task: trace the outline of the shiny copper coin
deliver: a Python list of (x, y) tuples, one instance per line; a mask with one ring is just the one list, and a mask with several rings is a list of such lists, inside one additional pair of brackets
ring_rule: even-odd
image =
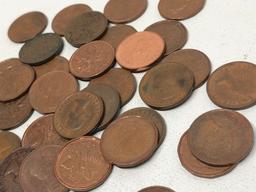
[(29, 94), (29, 99), (31, 104), (34, 109), (41, 113), (50, 113), (55, 112), (55, 111), (57, 107), (65, 98), (78, 90), (78, 83), (76, 79), (71, 75), (68, 73), (60, 71), (55, 71), (46, 74), (38, 78), (33, 84), (30, 89)]
[(97, 187), (103, 183), (107, 179), (110, 174), (112, 170), (112, 165), (107, 162), (104, 158), (101, 152), (100, 147), (100, 139), (93, 137), (82, 137), (71, 141), (66, 145), (64, 147), (59, 154), (57, 160), (55, 167), (55, 173), (59, 181), (65, 186), (70, 189), (77, 191), (88, 191)]
[(152, 187), (148, 187), (143, 189), (137, 192), (175, 192), (171, 189), (166, 187), (160, 186), (150, 186)]
[(8, 31), (8, 35), (10, 39), (14, 42), (18, 43), (22, 43), (28, 40), (32, 39), (37, 35), (41, 33), (46, 28), (47, 24), (48, 23), (47, 18), (43, 13), (39, 12), (30, 12), (21, 16), (14, 21), (11, 25)]
[(191, 151), (197, 158), (206, 163), (212, 165), (224, 165), (237, 164), (247, 156), (250, 152), (253, 146), (254, 140), (254, 136), (253, 129), (249, 121), (245, 117), (238, 113), (230, 110), (214, 110), (206, 113), (202, 115), (194, 121), (190, 128), (188, 132), (188, 139), (189, 147)]
[(113, 65), (113, 62), (115, 58), (115, 51), (113, 47), (108, 43), (104, 41), (95, 41), (84, 45), (77, 50), (73, 55), (70, 60), (70, 70), (73, 75), (81, 79), (86, 80), (90, 79), (94, 77), (98, 76), (103, 73)]
[(148, 4), (147, 0), (131, 0), (127, 1), (119, 0), (109, 0), (104, 9), (104, 14), (108, 19), (110, 21), (114, 23), (123, 23), (130, 22), (137, 19), (139, 17), (144, 13), (146, 9)]
[(121, 43), (118, 47), (116, 53), (116, 58), (118, 63), (123, 67), (127, 69), (134, 70), (142, 69), (150, 66), (151, 65), (161, 57), (165, 49), (165, 43), (163, 39), (157, 34), (153, 32), (143, 31), (145, 32), (141, 32), (135, 33), (131, 35), (121, 42)]
[(217, 69), (210, 77), (207, 86), (207, 91), (208, 95), (213, 102), (217, 105), (223, 108), (234, 109), (244, 109), (255, 105), (256, 101), (256, 65), (245, 62), (240, 61), (236, 62), (229, 63)]
[(58, 182), (54, 174), (54, 165), (56, 161), (57, 156), (61, 149), (61, 146), (55, 145), (47, 145), (49, 146), (44, 146), (34, 150), (26, 157), (22, 163), (20, 170), (19, 178), (22, 189), (26, 192), (36, 192), (34, 191), (41, 192), (49, 191), (60, 192), (64, 192), (68, 191), (67, 189)]
[(134, 167), (139, 165), (143, 163), (151, 157), (157, 147), (158, 141), (158, 132), (156, 127), (151, 122), (141, 117), (132, 116), (128, 116), (130, 117), (125, 117), (117, 119), (117, 120), (110, 124), (108, 128), (103, 132), (101, 144), (101, 149), (104, 156), (106, 160), (120, 167)]

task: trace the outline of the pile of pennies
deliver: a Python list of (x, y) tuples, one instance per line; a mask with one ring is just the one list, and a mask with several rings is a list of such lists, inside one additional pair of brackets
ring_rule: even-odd
[[(148, 0), (109, 0), (104, 9), (104, 13), (93, 11), (87, 4), (75, 4), (61, 10), (52, 21), (53, 33), (42, 33), (47, 26), (48, 20), (42, 12), (30, 12), (21, 16), (12, 23), (8, 31), (9, 38), (15, 43), (24, 43), (19, 53), (19, 57), (0, 62), (0, 144), (0, 192), (29, 192), (40, 191), (44, 192), (87, 191), (97, 188), (108, 178), (112, 171), (113, 165), (122, 168), (136, 167), (149, 160), (165, 139), (167, 129), (164, 118), (153, 109), (166, 110), (174, 108), (185, 102), (193, 92), (207, 81), (210, 76), (207, 86), (208, 95), (215, 104), (225, 109), (214, 110), (201, 115), (181, 138), (178, 150), (181, 163), (191, 173), (200, 177), (212, 178), (224, 175), (234, 169), (252, 150), (254, 138), (253, 129), (249, 121), (240, 114), (231, 110), (244, 109), (256, 104), (256, 65), (244, 62), (235, 62), (222, 66), (211, 75), (211, 61), (203, 52), (193, 49), (182, 49), (188, 38), (188, 31), (180, 21), (192, 17), (201, 11), (205, 4), (205, 0), (159, 0), (159, 13), (167, 20), (160, 21), (149, 26), (144, 31), (138, 32), (131, 26), (124, 24), (138, 19), (145, 11), (148, 5)], [(136, 91), (137, 84), (134, 73), (147, 71), (139, 84), (139, 91), (141, 98), (150, 108), (140, 107), (132, 109), (120, 114), (121, 108), (131, 100)], [(17, 128), (29, 118), (34, 110), (44, 115), (27, 127), (22, 139), (8, 130)], [(77, 49), (69, 60), (60, 55), (65, 44), (63, 38)], [(140, 192), (174, 192), (170, 188), (159, 186), (153, 186), (140, 190)], [(89, 81), (88, 86), (81, 90), (78, 81)], [(96, 138), (94, 134), (103, 131), (101, 138)], [(122, 68), (114, 68), (116, 61)], [(109, 25), (109, 22), (117, 25)]]

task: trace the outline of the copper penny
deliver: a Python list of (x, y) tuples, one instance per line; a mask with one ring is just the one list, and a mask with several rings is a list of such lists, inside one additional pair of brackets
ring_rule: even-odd
[(104, 41), (95, 41), (84, 45), (77, 50), (73, 55), (70, 60), (70, 70), (73, 75), (81, 79), (86, 80), (96, 77), (103, 73), (112, 66), (115, 58), (115, 51), (113, 47), (108, 43)]
[(256, 66), (250, 63), (239, 61), (235, 62), (229, 63), (217, 69), (210, 77), (207, 86), (207, 91), (208, 95), (213, 102), (217, 105), (223, 108), (234, 109), (243, 109), (248, 108), (256, 104)]
[(197, 88), (201, 86), (208, 78), (210, 74), (211, 70), (211, 63), (209, 59), (205, 54), (200, 51), (192, 49), (184, 49), (175, 52), (164, 58), (161, 62), (171, 62), (180, 63), (184, 65), (190, 69), (193, 73), (195, 78), (195, 88)]
[(166, 47), (165, 55), (168, 55), (173, 52), (182, 48), (186, 43), (188, 39), (188, 33), (186, 27), (180, 22), (173, 20), (163, 20), (165, 21), (160, 21), (155, 23), (151, 25), (144, 30), (149, 31), (150, 31), (154, 32), (158, 34), (164, 39)]
[(43, 13), (39, 12), (30, 12), (21, 16), (14, 21), (11, 25), (8, 31), (8, 35), (10, 39), (14, 42), (18, 43), (22, 43), (29, 40), (34, 38), (34, 37), (42, 32), (46, 28), (47, 24), (48, 23), (47, 18)]
[(88, 191), (97, 187), (103, 183), (107, 179), (110, 174), (112, 170), (112, 165), (107, 162), (104, 158), (101, 152), (100, 147), (100, 139), (93, 137), (83, 137), (73, 140), (66, 144), (59, 154), (57, 160), (55, 167), (55, 173), (59, 181), (65, 186), (70, 189), (77, 191)]
[(63, 138), (58, 134), (54, 128), (53, 123), (53, 119), (54, 115), (50, 114), (39, 118), (32, 123), (26, 130), (23, 136), (22, 141), (22, 147), (26, 147), (30, 146), (34, 148), (46, 145), (64, 145), (67, 141), (67, 140)]
[(34, 79), (35, 75), (33, 68), (20, 62), (18, 59), (10, 59), (4, 61), (0, 63), (0, 101), (8, 101), (16, 98), (26, 92), (32, 83)]
[(113, 88), (118, 91), (120, 95), (121, 101), (122, 106), (126, 104), (133, 96), (136, 90), (136, 86), (137, 86), (135, 77), (134, 76), (132, 73), (126, 70), (118, 68), (113, 68), (115, 69), (112, 69), (102, 76), (92, 80), (91, 82), (92, 84), (96, 83), (105, 84)]
[(187, 19), (194, 16), (202, 10), (205, 4), (205, 0), (160, 0), (158, 7), (159, 11), (161, 15), (162, 16), (167, 19), (171, 19), (180, 20)]
[(66, 138), (74, 138), (82, 136), (87, 134), (94, 130), (101, 120), (103, 115), (104, 110), (104, 106), (101, 98), (90, 92), (82, 91), (84, 92), (78, 92), (73, 94), (62, 102), (57, 109), (54, 118), (54, 126), (58, 133), (62, 136)]
[(254, 136), (253, 129), (249, 121), (245, 117), (238, 113), (230, 110), (214, 110), (206, 113), (202, 115), (194, 121), (190, 128), (188, 132), (188, 139), (189, 147), (191, 151), (197, 158), (206, 163), (212, 165), (224, 165), (237, 164), (247, 156), (250, 152), (253, 146), (254, 140)]
[(107, 129), (103, 132), (101, 144), (101, 149), (104, 156), (106, 160), (120, 167), (134, 167), (139, 165), (143, 163), (151, 157), (157, 147), (158, 141), (158, 132), (156, 127), (152, 123), (152, 122), (145, 119), (141, 117), (131, 116), (125, 116), (127, 117), (120, 118), (111, 123)]
[(20, 167), (23, 161), (27, 156), (29, 154), (33, 151), (33, 148), (21, 148), (16, 150), (7, 157), (6, 158), (0, 165), (0, 191), (3, 192), (23, 192), (23, 191), (20, 185), (19, 176)]
[(108, 19), (110, 21), (114, 23), (123, 23), (130, 22), (137, 19), (138, 18), (144, 13), (148, 5), (148, 4), (147, 0), (131, 0), (127, 1), (119, 0), (109, 0), (104, 9), (104, 14)]
[[(34, 109), (41, 113), (50, 113), (55, 112), (55, 111), (57, 107), (65, 98), (78, 90), (78, 83), (76, 79), (71, 75), (68, 73), (60, 71), (55, 71), (48, 73), (38, 78), (32, 85), (29, 92), (29, 99), (31, 104)], [(63, 84), (65, 81), (65, 87)]]
[(188, 68), (181, 64), (165, 62), (160, 65), (156, 66), (146, 73), (141, 81), (139, 91), (140, 91), (140, 95), (143, 101), (150, 106), (161, 110), (170, 109), (175, 107), (183, 103), (191, 94), (194, 87), (194, 76), (192, 72)]
[(153, 32), (143, 31), (145, 32), (138, 32), (131, 35), (121, 42), (121, 43), (118, 47), (116, 53), (116, 58), (118, 63), (123, 67), (127, 69), (134, 70), (143, 69), (150, 66), (151, 65), (161, 57), (165, 49), (165, 43), (163, 39), (157, 34)]
[(152, 187), (148, 187), (143, 189), (137, 192), (175, 192), (171, 189), (166, 187), (160, 186), (150, 186)]
[(61, 146), (55, 145), (46, 145), (48, 146), (43, 146), (31, 152), (24, 160), (20, 168), (19, 180), (23, 190), (26, 192), (36, 192), (34, 191), (40, 192), (49, 191), (60, 192), (64, 192), (68, 191), (67, 189), (58, 182), (54, 174), (54, 165), (56, 161), (57, 156), (61, 149)]
[(72, 21), (72, 19), (78, 16), (83, 13), (90, 11), (92, 11), (92, 10), (88, 5), (84, 4), (75, 4), (70, 6), (69, 6), (60, 11), (54, 18), (52, 22), (52, 28), (54, 32), (60, 35), (64, 35), (65, 33), (66, 28), (68, 24)]

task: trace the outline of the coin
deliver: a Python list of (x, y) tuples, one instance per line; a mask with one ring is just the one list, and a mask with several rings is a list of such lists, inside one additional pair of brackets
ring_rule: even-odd
[(88, 5), (84, 4), (74, 4), (72, 5), (67, 7), (61, 10), (54, 18), (52, 22), (52, 28), (54, 32), (60, 35), (64, 35), (66, 30), (67, 25), (72, 21), (72, 19), (78, 16), (83, 13), (90, 11), (92, 11), (92, 10)]
[(175, 192), (171, 189), (166, 187), (160, 186), (150, 186), (152, 187), (148, 187), (143, 189), (137, 192)]
[(47, 18), (43, 13), (34, 11), (36, 12), (30, 12), (23, 15), (18, 18), (13, 22), (9, 28), (8, 33), (9, 38), (14, 42), (18, 43), (22, 43), (31, 39), (32, 39), (39, 34), (44, 31), (48, 23)]
[(131, 0), (127, 1), (119, 0), (109, 0), (104, 9), (104, 15), (106, 16), (108, 20), (114, 23), (123, 23), (130, 22), (137, 19), (138, 18), (144, 13), (148, 5), (148, 4), (147, 0)]
[(163, 39), (157, 34), (153, 32), (143, 31), (145, 32), (138, 32), (131, 35), (121, 42), (121, 43), (118, 47), (116, 53), (116, 58), (118, 63), (123, 67), (127, 69), (134, 70), (143, 69), (150, 66), (151, 65), (159, 59), (162, 55), (165, 49), (165, 43)]
[(256, 104), (256, 67), (254, 64), (246, 62), (238, 61), (239, 62), (234, 62), (226, 64), (219, 68), (211, 75), (207, 84), (207, 92), (209, 96), (213, 103), (223, 108), (234, 109), (243, 109), (248, 108)]
[(144, 30), (149, 31), (150, 31), (154, 32), (158, 34), (164, 39), (166, 47), (165, 55), (168, 55), (173, 52), (182, 48), (186, 43), (188, 39), (188, 33), (186, 27), (180, 22), (173, 20), (164, 20), (155, 23), (151, 25)]
[(188, 132), (188, 143), (192, 153), (199, 159), (204, 162), (211, 165), (216, 165), (220, 166), (225, 165), (236, 164), (243, 160), (250, 152), (253, 146), (254, 140), (254, 136), (253, 129), (249, 121), (245, 117), (238, 113), (230, 110), (214, 110), (206, 113), (202, 115), (194, 121), (190, 128)]
[(104, 15), (102, 13), (94, 11), (90, 11), (85, 13), (84, 13), (72, 19), (67, 26), (65, 32), (65, 37), (68, 42), (72, 45), (76, 47), (80, 47), (82, 45), (90, 42), (100, 37), (106, 30), (108, 25), (108, 21)]
[(108, 43), (104, 41), (95, 41), (84, 45), (77, 50), (73, 55), (70, 60), (70, 70), (73, 75), (79, 78), (84, 80), (88, 80), (97, 76), (98, 76), (103, 73), (112, 66), (115, 58), (115, 51), (113, 47)]
[(62, 39), (61, 38), (61, 37), (56, 34), (52, 33), (47, 33), (45, 34), (39, 35), (34, 38), (31, 40), (26, 42), (22, 47), (19, 53), (19, 57), (22, 62), (27, 64), (34, 65), (38, 65), (44, 63), (45, 63), (53, 58), (57, 55), (61, 53), (64, 44)]
[(55, 71), (48, 73), (38, 78), (32, 85), (29, 92), (29, 99), (31, 104), (34, 109), (41, 113), (50, 113), (55, 112), (55, 111), (57, 107), (65, 98), (78, 90), (78, 83), (76, 79), (71, 75), (68, 73), (60, 71)]
[(55, 174), (60, 182), (65, 186), (70, 189), (77, 191), (87, 191), (95, 188), (102, 184), (106, 180), (110, 174), (112, 170), (112, 165), (107, 162), (104, 158), (101, 152), (100, 147), (100, 139), (93, 137), (82, 137), (71, 141), (67, 144), (62, 149), (58, 156), (55, 167)]
[(7, 101), (12, 100), (20, 96), (28, 90), (34, 79), (35, 74), (33, 69), (29, 66), (22, 63), (17, 59), (9, 59), (0, 63), (0, 101)]
[(103, 133), (101, 143), (101, 149), (104, 156), (107, 161), (120, 167), (134, 167), (139, 165), (143, 163), (151, 157), (157, 147), (158, 141), (158, 132), (156, 127), (149, 121), (141, 117), (131, 116), (120, 118), (111, 123), (108, 127)]
[(89, 92), (84, 91), (82, 92), (78, 92), (73, 94), (62, 102), (57, 109), (55, 113), (54, 120), (54, 126), (57, 132), (62, 136), (66, 138), (76, 138), (87, 134), (94, 130), (101, 120), (103, 115), (104, 109), (103, 103), (100, 97), (99, 97), (94, 94)]

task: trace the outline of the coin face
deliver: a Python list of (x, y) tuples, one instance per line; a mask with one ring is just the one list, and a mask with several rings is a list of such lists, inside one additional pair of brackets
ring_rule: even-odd
[(112, 170), (112, 165), (105, 160), (101, 152), (100, 147), (100, 139), (93, 137), (82, 137), (71, 141), (66, 145), (64, 147), (59, 154), (56, 162), (55, 169), (55, 174), (58, 180), (66, 187), (75, 191), (87, 191), (95, 188), (102, 184), (106, 180), (110, 174)]
[(150, 186), (152, 187), (148, 187), (143, 189), (137, 192), (175, 192), (171, 189), (166, 187), (160, 186)]

